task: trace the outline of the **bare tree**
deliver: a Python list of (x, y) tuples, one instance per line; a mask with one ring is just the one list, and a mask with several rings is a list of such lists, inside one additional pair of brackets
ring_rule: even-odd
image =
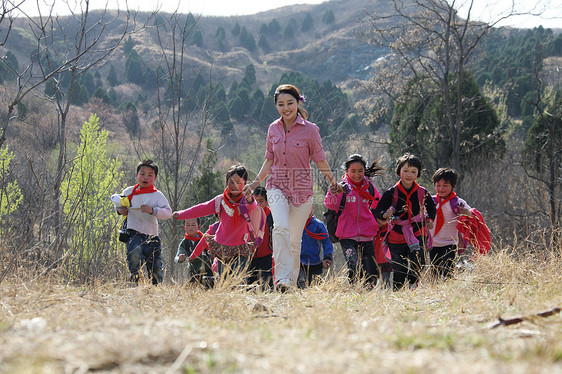
[(14, 1), (6, 0), (1, 0), (0, 19), (0, 47), (5, 45), (12, 30), (14, 19), (14, 13), (16, 13), (25, 0)]
[[(186, 201), (187, 189), (197, 169), (197, 165), (204, 150), (203, 141), (207, 127), (213, 119), (211, 107), (214, 89), (209, 72), (209, 84), (205, 92), (194, 92), (186, 72), (189, 68), (187, 57), (190, 38), (197, 20), (190, 16), (173, 13), (165, 20), (161, 17), (156, 17), (163, 21), (155, 26), (162, 64), (157, 70), (157, 105), (158, 119), (149, 131), (154, 131), (150, 136), (141, 138), (150, 138), (153, 146), (144, 148), (153, 150), (161, 164), (159, 184), (167, 197), (173, 210), (179, 209)], [(165, 230), (164, 234), (169, 234), (166, 241), (171, 244), (166, 263), (168, 274), (173, 270), (170, 266), (173, 262), (179, 237), (178, 225), (172, 223), (170, 230)], [(142, 152), (138, 151), (140, 157)]]
[(558, 78), (554, 85), (547, 86), (545, 82), (545, 72), (541, 69), (543, 65), (542, 58), (534, 69), (534, 75), (535, 89), (534, 100), (523, 99), (534, 108), (535, 120), (528, 132), (523, 152), (524, 161), (523, 165), (528, 176), (536, 180), (546, 188), (546, 212), (553, 232), (560, 227), (562, 212), (561, 194), (562, 184), (562, 95), (559, 69), (557, 67)]
[[(4, 119), (1, 125), (0, 146), (4, 143), (7, 129), (15, 107), (27, 95), (32, 93), (43, 97), (56, 108), (58, 119), (56, 132), (59, 149), (56, 168), (53, 180), (50, 186), (52, 201), (50, 224), (44, 229), (49, 232), (54, 229), (54, 240), (50, 244), (57, 258), (61, 258), (64, 235), (62, 207), (65, 202), (61, 201), (60, 190), (61, 182), (66, 172), (67, 158), (67, 121), (73, 98), (76, 94), (76, 82), (79, 76), (100, 63), (118, 47), (131, 30), (133, 16), (128, 10), (112, 12), (106, 9), (98, 12), (91, 12), (89, 0), (85, 0), (81, 5), (80, 11), (76, 12), (69, 7), (70, 16), (62, 17), (54, 14), (53, 5), (45, 15), (38, 5), (38, 17), (25, 16), (27, 27), (35, 42), (30, 48), (30, 62), (16, 73), (16, 81), (15, 90), (7, 110), (8, 115)], [(119, 31), (116, 37), (106, 40), (111, 25), (112, 33), (117, 27)], [(45, 82), (49, 85), (49, 90), (43, 90)]]
[[(426, 97), (439, 97), (442, 102), (442, 116), (424, 124), (430, 133), (446, 131), (446, 141), (438, 147), (451, 146), (451, 167), (461, 170), (461, 160), (462, 135), (466, 128), (466, 107), (478, 97), (463, 97), (464, 86), (467, 81), (465, 75), (470, 61), (482, 39), (501, 21), (516, 14), (514, 10), (503, 14), (489, 22), (477, 22), (472, 19), (473, 0), (462, 3), (456, 1), (434, 0), (414, 0), (410, 2), (399, 0), (391, 0), (391, 10), (386, 14), (371, 13), (367, 15), (370, 26), (365, 38), (373, 44), (387, 48), (389, 52), (385, 58), (375, 64), (375, 71), (368, 87), (376, 96), (373, 100), (390, 99), (393, 104), (407, 103), (412, 97), (420, 97), (422, 102), (427, 103)], [(462, 19), (457, 10), (462, 4), (467, 10), (466, 16)]]

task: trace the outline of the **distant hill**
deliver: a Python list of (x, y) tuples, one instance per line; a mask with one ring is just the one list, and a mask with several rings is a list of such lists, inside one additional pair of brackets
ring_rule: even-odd
[[(321, 81), (328, 79), (341, 87), (349, 87), (352, 81), (368, 79), (370, 71), (369, 65), (385, 52), (362, 41), (359, 34), (364, 25), (359, 22), (365, 15), (365, 11), (383, 10), (386, 5), (385, 0), (333, 0), (317, 5), (307, 5), (289, 6), (248, 16), (216, 17), (198, 17), (193, 31), (198, 30), (203, 39), (200, 47), (193, 43), (189, 46), (187, 72), (194, 77), (198, 73), (207, 78), (211, 74), (214, 81), (220, 81), (227, 89), (233, 81), (242, 79), (247, 64), (255, 65), (257, 84), (266, 92), (273, 81), (277, 80), (283, 71), (297, 71)], [(162, 62), (157, 36), (151, 20), (148, 28), (132, 35), (136, 50), (144, 63), (154, 69)], [(32, 41), (26, 26), (27, 20), (17, 18), (13, 34), (5, 47), (16, 55), (19, 61), (26, 61)], [(108, 75), (110, 64), (114, 66), (119, 76), (125, 77), (125, 53), (121, 50), (112, 54), (96, 68), (104, 76)], [(254, 52), (242, 46), (239, 35), (232, 34), (237, 24), (248, 32), (257, 44)], [(105, 40), (111, 40), (122, 31), (125, 19), (122, 13), (119, 20), (111, 25)], [(277, 23), (280, 30), (268, 30), (263, 37), (269, 48), (259, 47), (260, 36), (267, 26)], [(216, 36), (219, 28), (224, 30), (224, 41), (219, 43)], [(144, 22), (150, 14), (138, 14), (137, 21)], [(99, 17), (100, 12), (96, 11), (90, 14), (91, 21)], [(170, 14), (160, 14), (159, 21), (166, 19)]]

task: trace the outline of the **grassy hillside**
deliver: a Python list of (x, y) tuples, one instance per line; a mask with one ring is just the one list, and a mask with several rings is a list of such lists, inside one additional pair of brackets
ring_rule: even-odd
[[(478, 260), (471, 271), (457, 272), (452, 280), (442, 283), (427, 280), (415, 290), (406, 290), (393, 293), (383, 290), (370, 291), (349, 287), (340, 278), (331, 278), (327, 282), (306, 290), (285, 294), (243, 291), (230, 282), (208, 291), (178, 285), (144, 286), (129, 288), (122, 284), (100, 284), (88, 287), (73, 287), (58, 282), (56, 277), (28, 276), (9, 278), (0, 284), (0, 291), (3, 296), (0, 309), (0, 373), (58, 373), (81, 372), (124, 373), (487, 373), (562, 373), (562, 314), (540, 317), (535, 314), (562, 306), (561, 254), (559, 250), (540, 258), (530, 256), (518, 258), (509, 254), (512, 249), (505, 248), (490, 256)], [(499, 318), (525, 317), (520, 323), (492, 328)]]

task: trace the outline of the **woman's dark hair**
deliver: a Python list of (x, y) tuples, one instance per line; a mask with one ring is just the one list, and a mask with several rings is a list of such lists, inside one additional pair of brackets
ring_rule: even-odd
[(433, 184), (435, 184), (441, 180), (444, 180), (450, 183), (453, 189), (455, 188), (458, 180), (459, 175), (458, 174), (454, 169), (448, 168), (439, 168), (434, 174), (432, 178)]
[(153, 161), (149, 159), (146, 159), (138, 163), (136, 170), (137, 175), (138, 173), (143, 166), (148, 167), (153, 169), (156, 177), (157, 177), (158, 173), (158, 165)]
[(265, 198), (266, 202), (267, 200), (267, 190), (262, 186), (258, 186), (253, 190), (252, 194), (256, 197), (260, 196)]
[(297, 111), (304, 119), (308, 119), (308, 113), (301, 105), (304, 101), (304, 97), (300, 93), (298, 89), (294, 86), (289, 84), (285, 84), (278, 86), (274, 94), (274, 101), (277, 105), (278, 96), (283, 93), (288, 94), (294, 97), (299, 105)]
[(399, 177), (400, 175), (400, 171), (402, 167), (406, 164), (410, 164), (409, 165), (417, 168), (418, 172), (417, 177), (421, 177), (422, 165), (421, 161), (418, 156), (408, 153), (406, 153), (397, 159), (396, 166), (396, 173)]
[(351, 154), (342, 166), (347, 171), (351, 164), (357, 162), (361, 163), (365, 169), (365, 175), (369, 178), (383, 174), (386, 169), (385, 167), (378, 165), (381, 159), (380, 157), (376, 160), (375, 160), (371, 166), (367, 167), (367, 164), (362, 155), (358, 154)]
[(229, 168), (226, 174), (226, 179), (225, 177), (226, 184), (228, 184), (228, 180), (234, 175), (236, 174), (247, 182), (248, 178), (248, 173), (246, 169), (243, 165), (239, 164), (235, 165), (234, 165)]

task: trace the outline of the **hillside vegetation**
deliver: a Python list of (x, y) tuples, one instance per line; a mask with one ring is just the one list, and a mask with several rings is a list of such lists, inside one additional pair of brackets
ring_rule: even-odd
[[(431, 190), (430, 177), (436, 167), (451, 166), (450, 153), (454, 154), (463, 178), (457, 192), (483, 213), (495, 243), (534, 242), (525, 249), (537, 253), (556, 245), (560, 233), (561, 191), (560, 61), (562, 53), (562, 38), (557, 30), (544, 29), (522, 30), (490, 27), (466, 62), (460, 82), (454, 74), (436, 84), (433, 77), (400, 75), (391, 46), (373, 38), (375, 28), (396, 27), (396, 31), (410, 30), (390, 20), (394, 8), (384, 1), (335, 0), (316, 5), (286, 7), (250, 16), (230, 17), (200, 17), (190, 14), (136, 14), (134, 19), (113, 11), (89, 13), (83, 29), (79, 17), (15, 19), (1, 43), (0, 98), (2, 181), (2, 230), (7, 248), (3, 258), (48, 268), (62, 266), (71, 282), (92, 282), (92, 275), (101, 272), (101, 278), (112, 279), (120, 271), (123, 248), (114, 237), (120, 222), (108, 200), (95, 201), (133, 183), (134, 167), (140, 158), (153, 158), (162, 166), (157, 183), (176, 210), (208, 199), (222, 191), (224, 170), (238, 162), (246, 164), (254, 176), (264, 159), (266, 127), (278, 116), (271, 98), (279, 83), (295, 83), (303, 92), (311, 120), (319, 125), (330, 167), (341, 177), (341, 164), (350, 153), (361, 153), (370, 161), (381, 156), (389, 172), (373, 182), (381, 192), (397, 181), (392, 169), (395, 157), (407, 150), (421, 154), (425, 165), (420, 182)], [(168, 279), (184, 279), (182, 269), (171, 265), (182, 228), (175, 221), (161, 223)], [(383, 97), (372, 85), (377, 78), (387, 78), (391, 88), (410, 87), (399, 95)], [(322, 177), (315, 179), (315, 207), (317, 216), (324, 210), (322, 199), (327, 187)], [(442, 84), (459, 99), (458, 111), (448, 117)], [(445, 118), (463, 126), (453, 153)], [(426, 45), (418, 50), (420, 64), (441, 52)], [(83, 139), (85, 131), (97, 141), (95, 150)], [(84, 233), (82, 224), (105, 222)], [(376, 13), (385, 21), (371, 23)], [(547, 244), (535, 238), (549, 237)]]
[[(562, 305), (561, 252), (553, 252), (545, 258), (516, 258), (501, 250), (476, 262), (474, 270), (455, 273), (454, 279), (444, 283), (425, 282), (416, 291), (406, 290), (392, 293), (384, 290), (370, 291), (349, 287), (343, 276), (306, 290), (285, 294), (245, 291), (228, 282), (211, 291), (177, 285), (125, 287), (121, 284), (102, 283), (86, 287), (62, 285), (55, 276), (30, 278), (23, 274), (0, 284), (3, 296), (0, 311), (0, 373), (85, 372), (120, 373), (306, 373), (310, 372), (333, 373), (553, 373), (562, 373), (562, 315), (553, 310)], [(507, 320), (521, 318), (521, 322), (495, 327), (499, 317)], [(546, 311), (553, 311), (547, 318), (536, 315)]]

